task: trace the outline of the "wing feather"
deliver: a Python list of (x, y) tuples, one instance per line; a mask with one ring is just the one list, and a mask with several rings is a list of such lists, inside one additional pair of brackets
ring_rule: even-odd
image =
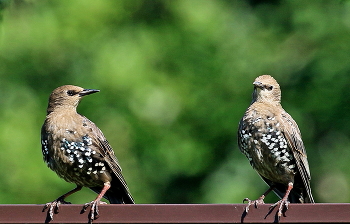
[[(313, 197), (311, 193), (311, 189), (310, 182), (311, 178), (308, 161), (307, 160), (307, 156), (305, 148), (302, 140), (300, 131), (297, 124), (294, 120), (287, 112), (283, 111), (281, 114), (281, 117), (284, 122), (288, 124), (289, 125), (284, 125), (283, 132), (284, 136), (287, 141), (288, 145), (291, 149), (296, 162), (297, 166), (299, 172), (303, 183), (306, 190), (308, 200), (312, 203), (314, 203), (314, 201)], [(286, 126), (291, 127), (289, 128), (285, 128)]]

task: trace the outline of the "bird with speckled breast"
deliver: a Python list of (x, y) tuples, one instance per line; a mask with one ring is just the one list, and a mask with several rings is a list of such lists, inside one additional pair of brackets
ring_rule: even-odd
[(297, 123), (293, 119), (281, 106), (281, 92), (280, 87), (276, 80), (270, 75), (263, 75), (256, 78), (253, 83), (254, 89), (251, 103), (240, 122), (238, 130), (238, 145), (241, 151), (248, 159), (251, 165), (269, 186), (268, 190), (256, 200), (244, 199), (248, 204), (244, 212), (248, 213), (250, 205), (254, 204), (256, 208), (260, 204), (264, 203), (264, 198), (269, 192), (273, 191), (282, 199), (271, 206), (271, 210), (278, 205), (277, 219), (279, 220), (282, 215), (288, 208), (288, 203), (315, 203), (311, 192), (310, 181), (311, 177), (305, 149)]
[(122, 174), (122, 170), (112, 148), (100, 129), (94, 123), (84, 116), (77, 113), (77, 107), (80, 101), (84, 96), (99, 92), (99, 90), (91, 89), (85, 89), (77, 86), (69, 85), (65, 85), (54, 89), (49, 98), (46, 118), (41, 130), (41, 139), (43, 158), (48, 167), (57, 173), (57, 175), (68, 182), (76, 184), (76, 188), (59, 197), (55, 200), (45, 205), (43, 211), (48, 209), (47, 222), (53, 220), (54, 213), (58, 213), (60, 204), (67, 204), (65, 198), (86, 186), (98, 194), (96, 199), (84, 205), (82, 211), (83, 213), (90, 205), (89, 219), (89, 223), (98, 218), (99, 214), (98, 205), (105, 202), (101, 202), (102, 197), (107, 199), (111, 204), (134, 204), (134, 200), (128, 188), (125, 180)]

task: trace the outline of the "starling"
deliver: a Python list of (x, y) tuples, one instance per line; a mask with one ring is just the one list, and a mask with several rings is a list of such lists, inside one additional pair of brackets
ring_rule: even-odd
[(64, 194), (52, 202), (48, 203), (44, 206), (43, 212), (48, 209), (47, 221), (53, 220), (53, 214), (58, 212), (60, 204), (67, 204), (65, 198), (86, 186), (98, 194), (95, 200), (84, 205), (82, 212), (85, 212), (90, 205), (89, 223), (98, 218), (98, 205), (104, 202), (99, 201), (104, 197), (112, 204), (134, 204), (134, 200), (129, 191), (120, 166), (112, 148), (99, 128), (94, 123), (84, 116), (77, 113), (76, 109), (81, 99), (85, 96), (100, 91), (93, 89), (84, 89), (80, 87), (71, 85), (66, 85), (57, 88), (50, 94), (48, 105), (46, 118), (41, 130), (41, 139), (43, 158), (48, 167), (57, 173), (57, 175), (68, 182), (76, 184), (76, 188)]
[(248, 159), (251, 165), (266, 183), (270, 187), (263, 195), (256, 200), (252, 201), (247, 198), (243, 200), (248, 202), (245, 211), (247, 213), (251, 204), (255, 204), (255, 208), (259, 204), (264, 204), (263, 200), (270, 191), (274, 191), (281, 200), (272, 205), (271, 209), (279, 205), (277, 219), (279, 220), (283, 212), (288, 209), (288, 203), (315, 203), (311, 192), (310, 181), (311, 178), (306, 153), (299, 128), (293, 118), (281, 107), (281, 92), (280, 87), (276, 80), (269, 75), (263, 75), (256, 78), (253, 83), (254, 89), (251, 103), (240, 122), (238, 130), (238, 145), (241, 151)]

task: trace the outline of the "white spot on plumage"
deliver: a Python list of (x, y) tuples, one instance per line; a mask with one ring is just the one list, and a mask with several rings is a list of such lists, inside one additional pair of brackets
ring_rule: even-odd
[(283, 161), (287, 161), (286, 162), (290, 160), (284, 155), (284, 157), (283, 155), (280, 159)]

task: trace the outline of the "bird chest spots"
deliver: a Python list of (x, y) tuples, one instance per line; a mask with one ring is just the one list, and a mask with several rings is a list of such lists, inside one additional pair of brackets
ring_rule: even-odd
[(273, 120), (271, 121), (275, 120), (275, 119), (274, 115), (273, 117), (269, 116), (267, 116), (267, 120)]
[(44, 156), (48, 155), (49, 151), (48, 153), (48, 142), (46, 139), (41, 141), (42, 147), (42, 152)]
[(87, 145), (88, 146), (92, 145), (92, 139), (87, 135), (83, 136), (82, 140), (83, 138), (83, 143)]
[(90, 166), (87, 171), (86, 173), (89, 175), (91, 174), (95, 174), (95, 175), (99, 173), (104, 173), (106, 170), (105, 164), (101, 162), (97, 162), (99, 163), (95, 163), (94, 166)]
[(77, 132), (72, 130), (66, 129), (66, 133), (73, 134), (73, 135), (77, 133)]
[(252, 120), (252, 124), (255, 124), (262, 120), (262, 117), (258, 117)]

